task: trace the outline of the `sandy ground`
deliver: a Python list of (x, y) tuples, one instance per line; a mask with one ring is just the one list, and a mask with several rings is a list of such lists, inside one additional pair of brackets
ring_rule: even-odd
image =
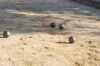
[[(84, 5), (79, 4), (71, 1), (72, 0), (38, 0), (0, 0), (0, 66), (100, 66), (100, 40), (99, 42), (100, 36), (100, 10), (95, 8)], [(3, 38), (2, 33), (4, 30), (8, 30), (11, 32), (11, 36), (8, 38), (7, 39)], [(70, 44), (68, 41), (68, 37), (71, 36), (71, 35), (76, 37), (78, 39), (77, 40), (74, 44)], [(61, 35), (61, 33), (58, 28), (58, 26), (60, 23), (64, 23), (65, 25), (65, 29)], [(56, 22), (57, 23), (57, 27), (55, 29), (51, 29), (48, 25), (52, 22)], [(42, 22), (46, 22), (46, 26), (42, 26)]]

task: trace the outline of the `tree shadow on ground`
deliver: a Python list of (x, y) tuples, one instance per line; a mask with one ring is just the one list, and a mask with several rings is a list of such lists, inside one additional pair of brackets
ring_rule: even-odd
[[(92, 13), (90, 12), (86, 12), (80, 9), (81, 8), (74, 7), (67, 5), (67, 2), (63, 0), (55, 0), (55, 2), (47, 2), (41, 1), (41, 2), (25, 1), (5, 1), (1, 2), (0, 0), (0, 11), (1, 9), (0, 13), (1, 17), (0, 15), (1, 20), (0, 18), (0, 24), (1, 32), (5, 30), (8, 30), (15, 33), (28, 33), (35, 32), (50, 33), (50, 28), (49, 26), (45, 28), (42, 28), (42, 22), (46, 22), (47, 26), (48, 25), (54, 20), (52, 19), (56, 19), (55, 21), (58, 20), (63, 20), (60, 22), (56, 22), (57, 24), (57, 26), (59, 23), (63, 23), (64, 21), (64, 19), (58, 18), (57, 19), (53, 16), (57, 15), (56, 16), (60, 17), (61, 14), (67, 14), (65, 13), (69, 12), (79, 15), (85, 15), (92, 16)], [(67, 34), (68, 33), (67, 28), (64, 33), (65, 34)], [(57, 29), (54, 30), (59, 32), (58, 29), (58, 25), (57, 27)], [(48, 13), (52, 14), (52, 16), (47, 14), (50, 14)], [(63, 4), (65, 5), (62, 5)], [(43, 15), (44, 14), (46, 15)]]

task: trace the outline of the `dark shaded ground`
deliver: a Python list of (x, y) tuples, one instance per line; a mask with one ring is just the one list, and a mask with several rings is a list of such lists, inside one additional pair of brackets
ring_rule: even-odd
[[(86, 28), (87, 30), (87, 28), (91, 30), (94, 29), (94, 30), (98, 30), (99, 28), (98, 29), (91, 26), (92, 27), (86, 26), (82, 26), (78, 24), (74, 24), (73, 22), (77, 19), (79, 19), (80, 22), (82, 18), (91, 20), (92, 21), (90, 23), (96, 23), (93, 21), (92, 20), (94, 20), (98, 22), (99, 22), (100, 18), (99, 18), (99, 14), (98, 13), (100, 12), (89, 11), (92, 9), (90, 6), (90, 10), (85, 10), (88, 8), (84, 9), (80, 7), (82, 6), (78, 7), (77, 6), (76, 4), (77, 3), (72, 2), (72, 4), (76, 5), (76, 6), (69, 6), (68, 2), (63, 0), (61, 0), (59, 1), (52, 2), (46, 1), (47, 2), (42, 1), (38, 2), (34, 1), (0, 1), (0, 24), (1, 32), (5, 31), (3, 30), (8, 30), (14, 33), (23, 33), (40, 32), (46, 33), (50, 32), (49, 33), (51, 32), (50, 29), (49, 25), (48, 27), (44, 29), (40, 28), (42, 27), (41, 23), (45, 21), (48, 26), (52, 21), (54, 21), (58, 24), (61, 23), (65, 23), (65, 26), (69, 25), (70, 26), (71, 24), (75, 27), (67, 27), (69, 28), (65, 27), (67, 28), (64, 33), (65, 34), (72, 32), (72, 30), (75, 31), (73, 30), (77, 31), (77, 27), (80, 31), (85, 31)], [(41, 14), (47, 14), (46, 16), (40, 15), (41, 16), (37, 16), (33, 15), (33, 16), (28, 15), (30, 16), (23, 14), (13, 13), (13, 11), (16, 11), (20, 13), (20, 12), (24, 12), (28, 13), (28, 12), (32, 13)], [(74, 16), (69, 17), (69, 15), (67, 19), (62, 18), (63, 15), (67, 16), (69, 12), (69, 14), (74, 14)], [(57, 14), (60, 16), (54, 16), (49, 14)], [(57, 28), (54, 30), (58, 32), (59, 31), (58, 29), (58, 25)], [(100, 11), (98, 10), (97, 10), (93, 8), (93, 9), (97, 11)], [(98, 16), (94, 17), (96, 15), (98, 15)], [(87, 7), (89, 6), (84, 6)], [(7, 5), (4, 5), (5, 4)], [(80, 30), (81, 29), (83, 30)]]
[(83, 4), (91, 5), (93, 7), (99, 8), (100, 10), (100, 0), (72, 0)]

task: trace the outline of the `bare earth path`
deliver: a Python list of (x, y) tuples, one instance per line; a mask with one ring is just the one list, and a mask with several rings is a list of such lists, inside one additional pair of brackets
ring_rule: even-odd
[[(0, 66), (100, 66), (100, 21), (100, 10), (95, 8), (83, 5), (73, 2), (70, 0), (25, 0), (0, 0)], [(52, 32), (52, 30), (48, 25), (53, 21), (57, 23), (57, 25), (61, 24), (59, 23), (64, 23), (66, 27), (66, 28), (61, 35), (58, 28), (58, 26)], [(11, 36), (9, 38), (5, 39), (2, 37), (2, 33), (4, 30), (8, 30), (11, 32)], [(74, 44), (70, 44), (68, 41), (68, 37), (71, 36), (71, 35), (76, 37), (78, 39), (77, 40)], [(46, 22), (46, 25), (44, 29), (41, 25), (43, 23), (42, 22)]]

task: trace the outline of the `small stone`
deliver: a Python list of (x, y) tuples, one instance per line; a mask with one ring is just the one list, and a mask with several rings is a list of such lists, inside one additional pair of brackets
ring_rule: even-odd
[(10, 60), (11, 60), (11, 58), (7, 59)]
[(20, 40), (23, 40), (23, 38), (20, 38)]
[(92, 41), (88, 41), (89, 44), (92, 44)]
[(23, 45), (27, 45), (27, 43), (23, 43)]

